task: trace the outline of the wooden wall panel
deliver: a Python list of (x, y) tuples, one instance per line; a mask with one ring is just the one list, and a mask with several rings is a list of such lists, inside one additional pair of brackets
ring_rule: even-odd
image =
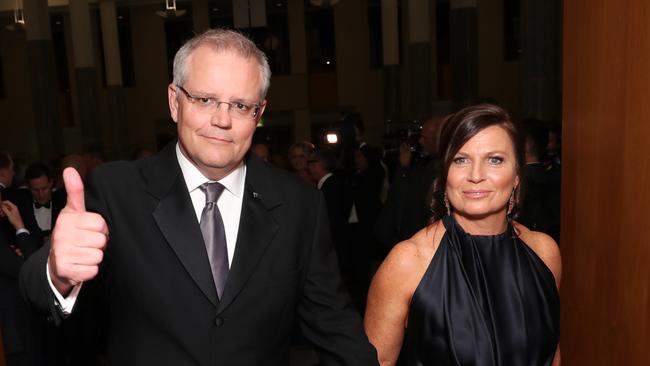
[(573, 0), (564, 2), (564, 49), (562, 222), (561, 245), (564, 269), (562, 291), (562, 352), (564, 365), (648, 365), (650, 358), (650, 2), (643, 0), (611, 1), (606, 0)]

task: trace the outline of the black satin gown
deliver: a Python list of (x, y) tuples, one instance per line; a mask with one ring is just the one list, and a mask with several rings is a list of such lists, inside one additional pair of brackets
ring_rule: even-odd
[(551, 365), (559, 339), (559, 296), (552, 273), (535, 252), (517, 237), (511, 224), (504, 233), (492, 236), (479, 236), (466, 234), (451, 215), (442, 218), (446, 231), (439, 246), (413, 296), (403, 346), (398, 365), (409, 366), (431, 365), (516, 366)]

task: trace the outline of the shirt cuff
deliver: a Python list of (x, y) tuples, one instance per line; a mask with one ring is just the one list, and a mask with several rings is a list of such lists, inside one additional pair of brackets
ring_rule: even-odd
[(21, 228), (16, 231), (16, 236), (21, 235), (19, 234), (25, 233), (29, 235), (30, 234), (29, 230), (25, 229), (26, 228)]
[(65, 316), (71, 313), (82, 285), (81, 283), (73, 287), (69, 295), (65, 298), (60, 294), (53, 284), (49, 272), (49, 262), (46, 266), (46, 272), (49, 285), (53, 292), (56, 298), (55, 304)]

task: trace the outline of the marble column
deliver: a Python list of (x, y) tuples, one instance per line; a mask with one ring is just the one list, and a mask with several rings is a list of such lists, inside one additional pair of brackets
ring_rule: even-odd
[(99, 6), (100, 10), (100, 17), (104, 50), (104, 59), (106, 74), (107, 91), (110, 131), (112, 143), (110, 151), (106, 151), (114, 158), (125, 158), (128, 152), (127, 151), (128, 142), (126, 140), (127, 136), (126, 121), (126, 100), (122, 77), (122, 72), (118, 34), (115, 1), (113, 0), (100, 0)]
[(98, 97), (97, 74), (94, 59), (90, 13), (88, 0), (76, 0), (69, 3), (71, 25), (74, 72), (76, 84), (76, 95), (79, 120), (84, 147), (103, 150), (102, 127), (98, 112), (97, 97)]
[(475, 101), (478, 96), (478, 49), (477, 0), (450, 0), (450, 52), (452, 72), (452, 100), (453, 108), (458, 108)]
[(521, 47), (522, 51), (520, 62), (522, 94), (522, 118), (533, 118), (546, 121), (559, 119), (561, 115), (561, 91), (562, 87), (561, 76), (562, 19), (562, 0), (522, 0), (521, 7)]
[(382, 35), (383, 57), (383, 74), (384, 96), (384, 119), (385, 123), (400, 122), (400, 71), (398, 19), (398, 0), (381, 0), (381, 13)]
[(409, 102), (410, 116), (412, 119), (421, 121), (430, 117), (432, 112), (432, 91), (433, 87), (432, 74), (432, 69), (434, 61), (431, 56), (430, 28), (431, 24), (430, 13), (430, 0), (408, 0), (408, 21), (406, 25), (408, 26), (408, 68), (409, 72), (408, 77), (410, 87), (409, 96)]
[(26, 22), (25, 27), (29, 69), (29, 81), (31, 85), (36, 129), (36, 137), (38, 144), (38, 156), (43, 160), (47, 160), (64, 152), (62, 127), (59, 116), (58, 101), (59, 93), (57, 83), (57, 75), (51, 31), (49, 10), (47, 0), (25, 0), (23, 4)]
[(199, 34), (205, 31), (210, 28), (210, 25), (209, 10), (210, 12), (208, 0), (192, 0), (192, 6), (193, 26), (195, 33)]
[[(288, 0), (287, 4), (291, 66), (291, 72), (292, 76), (301, 78), (301, 90), (307, 93), (308, 87), (307, 62), (307, 47), (305, 25), (305, 21), (304, 0)], [(306, 140), (311, 141), (311, 112), (308, 105), (298, 106), (293, 112), (294, 116), (293, 129), (294, 141)]]

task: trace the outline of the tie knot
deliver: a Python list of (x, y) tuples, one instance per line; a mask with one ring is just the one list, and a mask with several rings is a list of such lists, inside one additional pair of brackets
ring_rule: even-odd
[(216, 203), (223, 191), (225, 187), (221, 184), (217, 182), (210, 182), (202, 184), (201, 188), (206, 195), (206, 203)]

